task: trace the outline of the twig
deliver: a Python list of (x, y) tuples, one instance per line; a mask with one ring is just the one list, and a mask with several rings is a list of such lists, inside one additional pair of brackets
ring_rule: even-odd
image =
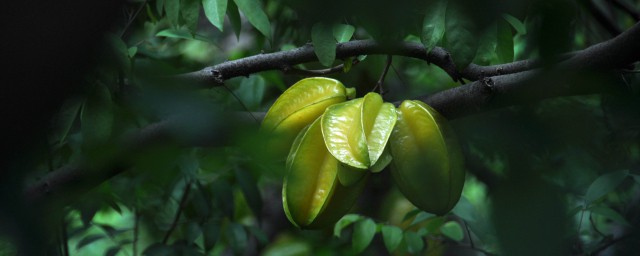
[(61, 232), (62, 237), (61, 239), (64, 256), (69, 256), (68, 240), (68, 236), (65, 218), (63, 215), (62, 219)]
[(600, 231), (597, 227), (593, 219), (593, 214), (590, 213), (589, 216), (589, 220), (592, 226), (592, 227), (596, 232), (597, 233), (601, 236), (605, 238), (608, 238), (608, 236)]
[(467, 220), (462, 219), (464, 220), (462, 220), (465, 226), (466, 231), (469, 238), (471, 248), (475, 248), (474, 244), (470, 231), (468, 224), (466, 221)]
[(589, 255), (598, 255), (598, 254), (614, 244), (631, 237), (634, 235), (630, 234), (627, 234), (616, 238), (612, 239), (603, 245), (592, 251)]
[[(306, 76), (318, 76), (325, 75), (342, 72), (344, 68), (344, 64), (339, 64), (334, 67), (326, 69), (314, 70), (307, 70), (295, 68), (284, 68), (283, 71), (284, 73), (288, 73), (301, 75)], [(357, 65), (360, 61), (356, 58), (355, 57), (352, 61), (352, 65)]]
[[(610, 92), (617, 90), (605, 83), (589, 84), (577, 84), (568, 77), (563, 79), (559, 76), (554, 76), (557, 81), (540, 84), (539, 71), (525, 71), (512, 74), (490, 77), (492, 86), (488, 87), (485, 81), (477, 81), (429, 95), (415, 98), (423, 101), (431, 106), (448, 119), (453, 119), (516, 104), (526, 104), (550, 97)], [(62, 205), (71, 201), (73, 196), (65, 192), (74, 191), (73, 195), (79, 195), (118, 174), (124, 171), (131, 163), (126, 162), (126, 155), (148, 148), (156, 143), (178, 139), (179, 145), (191, 146), (218, 145), (226, 143), (222, 132), (226, 127), (213, 127), (206, 129), (207, 133), (197, 134), (185, 139), (174, 137), (175, 130), (183, 127), (180, 118), (171, 118), (151, 125), (123, 137), (124, 145), (120, 147), (120, 153), (112, 158), (111, 165), (96, 169), (88, 167), (81, 163), (70, 164), (48, 174), (25, 188), (24, 195), (30, 202), (59, 199)], [(640, 22), (615, 38), (575, 53), (571, 58), (555, 65), (556, 72), (570, 73), (591, 70), (611, 71), (640, 60), (640, 47), (636, 47), (640, 39)], [(216, 115), (201, 117), (204, 120), (223, 125), (232, 125), (244, 122), (244, 125), (249, 125), (247, 113), (235, 113), (234, 118), (224, 115)], [(496, 182), (494, 173), (487, 173), (486, 182)], [(236, 122), (219, 123), (222, 117)], [(285, 52), (274, 56), (281, 56), (285, 53), (295, 55), (294, 52)], [(256, 65), (246, 69), (256, 71)], [(229, 66), (223, 62), (225, 69), (238, 64)], [(357, 55), (362, 55), (365, 50), (360, 50)], [(263, 55), (248, 58), (264, 58)], [(478, 171), (477, 176), (485, 173)], [(237, 74), (245, 71), (233, 71)], [(209, 132), (215, 128), (218, 132)], [(190, 139), (197, 136), (198, 140)], [(419, 49), (425, 49), (420, 45)], [(242, 63), (247, 64), (246, 59)], [(556, 86), (562, 84), (567, 86)], [(311, 50), (310, 55), (314, 54)]]
[(635, 19), (636, 23), (638, 21), (640, 21), (640, 12), (637, 11), (634, 6), (630, 5), (625, 1), (615, 0), (609, 0), (613, 5), (626, 12)]
[(181, 197), (177, 211), (173, 221), (169, 229), (165, 235), (161, 243), (166, 245), (171, 234), (177, 226), (179, 220), (183, 209), (185, 206), (187, 201), (191, 186), (191, 181), (189, 181), (185, 186), (185, 188), (182, 197)]
[(382, 95), (384, 90), (383, 89), (382, 85), (385, 79), (390, 67), (392, 63), (392, 55), (387, 55), (386, 63), (382, 73), (376, 84), (372, 90), (372, 91), (376, 91), (374, 90), (379, 89), (379, 93)]
[(134, 210), (134, 227), (132, 247), (133, 252), (133, 256), (137, 256), (137, 245), (139, 234), (139, 223), (140, 215), (138, 207), (136, 206)]
[(128, 30), (128, 29), (139, 14), (143, 8), (147, 5), (148, 0), (145, 0), (137, 10), (133, 16), (131, 17), (130, 18), (127, 23), (123, 29), (120, 36), (121, 38), (124, 37), (124, 36)]
[(253, 119), (254, 119), (256, 123), (260, 123), (260, 121), (252, 114), (248, 108), (236, 94), (229, 88), (225, 85), (222, 86), (238, 101), (238, 102), (245, 111), (250, 114)]

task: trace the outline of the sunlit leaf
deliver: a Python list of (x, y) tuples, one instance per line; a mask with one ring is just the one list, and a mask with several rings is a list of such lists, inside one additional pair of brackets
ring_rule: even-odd
[(355, 28), (351, 25), (345, 24), (335, 24), (333, 27), (333, 34), (335, 38), (335, 40), (339, 43), (348, 42), (351, 38), (355, 32)]
[(604, 174), (597, 178), (589, 187), (585, 196), (585, 201), (589, 204), (612, 191), (616, 189), (621, 182), (628, 176), (628, 170), (623, 170)]
[(383, 238), (384, 243), (387, 249), (390, 253), (396, 250), (396, 249), (402, 240), (403, 236), (403, 234), (402, 229), (396, 226), (395, 226), (386, 225), (381, 228), (381, 231)]
[(446, 1), (433, 1), (429, 7), (423, 21), (421, 35), (421, 41), (424, 45), (428, 53), (439, 43), (443, 36), (445, 31), (445, 23)]
[(459, 223), (455, 221), (451, 221), (444, 223), (440, 228), (441, 233), (451, 239), (459, 242), (463, 240), (464, 239), (464, 235), (463, 230)]
[(630, 226), (630, 224), (621, 214), (614, 210), (609, 207), (601, 206), (596, 206), (588, 209), (594, 214), (602, 216), (612, 220), (616, 222), (617, 223), (625, 225)]
[(355, 214), (348, 214), (343, 217), (335, 224), (334, 229), (334, 236), (338, 237), (338, 239), (341, 235), (341, 231), (353, 223), (363, 218), (359, 215)]
[(354, 230), (352, 240), (353, 249), (356, 254), (361, 252), (368, 247), (376, 233), (376, 225), (374, 221), (369, 218), (365, 218), (355, 223)]
[(327, 24), (323, 23), (317, 23), (313, 25), (311, 32), (311, 36), (314, 48), (315, 53), (319, 60), (321, 64), (328, 67), (332, 65), (335, 59), (336, 53), (336, 43), (333, 35), (333, 31), (331, 26)]
[(223, 31), (223, 26), (226, 10), (227, 12), (227, 4), (228, 0), (202, 0), (202, 3), (205, 15), (210, 22), (217, 28), (221, 31)]
[(271, 40), (271, 29), (268, 17), (263, 10), (259, 1), (257, 0), (234, 0), (237, 5), (238, 9), (242, 12), (250, 23), (263, 35), (267, 38)]

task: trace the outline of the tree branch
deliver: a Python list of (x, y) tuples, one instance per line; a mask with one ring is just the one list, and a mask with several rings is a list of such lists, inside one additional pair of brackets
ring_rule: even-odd
[[(416, 42), (402, 42), (390, 45), (382, 45), (372, 40), (358, 40), (337, 44), (336, 58), (341, 59), (365, 55), (379, 54), (386, 55), (395, 55), (421, 59), (438, 66), (450, 75), (455, 82), (463, 78), (470, 80), (476, 80), (483, 77), (514, 73), (532, 69), (539, 66), (541, 62), (537, 61), (527, 60), (492, 66), (481, 66), (472, 64), (460, 72), (456, 71), (450, 55), (445, 49), (437, 47), (427, 54), (423, 45)], [(197, 71), (189, 73), (177, 75), (173, 78), (180, 81), (191, 82), (203, 87), (219, 86), (229, 79), (269, 70), (280, 70), (286, 73), (291, 71), (292, 66), (299, 64), (317, 61), (313, 46), (307, 45), (287, 51), (257, 55), (226, 62)]]
[[(549, 70), (533, 70), (484, 78), (480, 80), (434, 94), (417, 98), (432, 106), (449, 120), (506, 106), (531, 103), (545, 98), (593, 93), (610, 92), (619, 88), (613, 88), (606, 83), (582, 83), (574, 81), (576, 72), (609, 71), (626, 66), (640, 59), (640, 22), (628, 30), (614, 38), (581, 51)], [(176, 139), (176, 131), (184, 127), (184, 122), (178, 117), (150, 125), (132, 134), (125, 136), (126, 145), (109, 165), (89, 172), (86, 165), (69, 165), (49, 173), (37, 182), (26, 187), (24, 196), (31, 201), (39, 201), (54, 197), (64, 197), (67, 201), (70, 190), (75, 192), (71, 194), (79, 195), (124, 171), (130, 163), (123, 161), (127, 155), (148, 147), (154, 143), (165, 141), (175, 141), (186, 146), (220, 145), (225, 143), (224, 129), (211, 128), (195, 129), (195, 133), (188, 138)], [(289, 55), (297, 55), (299, 51), (308, 51), (313, 56), (313, 51), (308, 45), (291, 51), (254, 56), (233, 62), (224, 63), (204, 70), (218, 70), (218, 77), (224, 80), (237, 75), (246, 75), (264, 70), (265, 67), (279, 66), (283, 61), (275, 64), (270, 62), (274, 57), (284, 57), (288, 60), (314, 59), (316, 57), (303, 55), (295, 57)], [(355, 55), (365, 54), (365, 49), (382, 51), (382, 47), (372, 41), (356, 41), (351, 44), (341, 44), (339, 58), (345, 57), (346, 48)], [(427, 59), (422, 46), (414, 43), (402, 43), (400, 49), (386, 51), (407, 54), (422, 49), (421, 54)], [(233, 119), (246, 125), (257, 125), (247, 113), (234, 113)], [(216, 119), (227, 120), (228, 116), (202, 116), (202, 123), (215, 123)], [(202, 70), (186, 76), (212, 81), (212, 77), (203, 76)], [(437, 48), (431, 53), (435, 56), (445, 57), (442, 49)], [(264, 113), (251, 113), (259, 119), (264, 118)], [(239, 123), (225, 122), (230, 128)]]

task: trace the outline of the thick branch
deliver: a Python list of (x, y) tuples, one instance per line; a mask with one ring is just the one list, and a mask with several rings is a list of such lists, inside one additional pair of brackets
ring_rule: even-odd
[[(461, 72), (457, 71), (448, 52), (444, 49), (437, 47), (427, 54), (423, 45), (416, 42), (403, 42), (391, 45), (383, 45), (371, 40), (360, 40), (338, 44), (336, 50), (336, 59), (342, 59), (364, 55), (371, 55), (376, 54), (405, 56), (424, 60), (438, 66), (448, 73), (456, 82), (463, 78), (470, 80), (476, 80), (482, 77), (513, 73), (531, 69), (539, 65), (538, 61), (525, 60), (501, 65), (487, 66), (471, 65)], [(192, 82), (205, 87), (221, 85), (225, 81), (231, 78), (245, 76), (262, 71), (273, 70), (280, 70), (286, 73), (292, 71), (294, 65), (317, 61), (313, 46), (308, 44), (302, 47), (287, 51), (257, 55), (232, 61), (226, 62), (197, 71), (176, 76), (177, 79)]]
[[(544, 98), (593, 93), (599, 93), (615, 90), (606, 83), (584, 83), (572, 80), (577, 77), (570, 74), (588, 71), (609, 71), (626, 66), (640, 59), (640, 22), (614, 39), (595, 45), (577, 53), (572, 57), (560, 63), (550, 70), (536, 70), (485, 78), (477, 81), (431, 95), (418, 98), (436, 109), (446, 117), (452, 119), (497, 108), (534, 102)], [(122, 158), (114, 158), (113, 163), (98, 170), (88, 171), (86, 166), (67, 166), (50, 173), (37, 182), (26, 187), (25, 196), (32, 201), (38, 201), (52, 195), (62, 195), (69, 191), (85, 191), (126, 170), (127, 162), (122, 162)], [(125, 141), (129, 142), (117, 156), (126, 156), (159, 141), (175, 140), (179, 143), (186, 146), (218, 145), (224, 142), (225, 132), (215, 128), (191, 129), (193, 134), (188, 138), (176, 139), (175, 130), (185, 126), (181, 120), (177, 118), (163, 121), (144, 128), (138, 132), (126, 137)], [(341, 54), (347, 49), (356, 55), (364, 54), (364, 49), (377, 49), (378, 45), (370, 41), (356, 41), (357, 44), (343, 44)], [(227, 67), (224, 63), (214, 67), (224, 67), (221, 72), (227, 79), (229, 74), (242, 75), (250, 74), (239, 66), (246, 61), (237, 61)], [(292, 51), (272, 54), (268, 56), (262, 55), (246, 58), (255, 61), (261, 61), (305, 50), (310, 47), (304, 47)], [(409, 49), (418, 50), (422, 48), (410, 43), (403, 43), (403, 48), (389, 51), (397, 53), (410, 53)], [(234, 118), (240, 122), (255, 124), (248, 114), (235, 113)], [(201, 123), (215, 123), (216, 119), (228, 120), (227, 116), (208, 116), (202, 118)], [(254, 66), (248, 70), (255, 72), (263, 71)], [(264, 115), (254, 114), (258, 119), (262, 119)], [(231, 127), (238, 123), (226, 122)], [(240, 70), (227, 70), (235, 66)], [(274, 65), (266, 62), (260, 65)]]

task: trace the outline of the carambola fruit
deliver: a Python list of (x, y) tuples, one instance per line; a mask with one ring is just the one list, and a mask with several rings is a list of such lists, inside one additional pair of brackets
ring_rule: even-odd
[(447, 120), (424, 102), (407, 100), (403, 102), (397, 110), (398, 120), (393, 130), (390, 141), (390, 147), (393, 158), (391, 165), (392, 176), (399, 189), (411, 203), (420, 209), (435, 214), (442, 215), (450, 211), (456, 204), (460, 197), (464, 183), (465, 175), (462, 153), (454, 133), (448, 124)]
[(366, 182), (368, 173), (349, 186), (342, 185), (338, 179), (338, 173), (342, 171), (353, 171), (351, 167), (343, 164), (327, 151), (322, 135), (320, 117), (310, 125), (299, 133), (294, 142), (286, 163), (287, 172), (284, 181), (282, 196), (285, 213), (288, 219), (295, 225), (301, 228), (321, 228), (336, 222), (354, 205)]
[(355, 88), (347, 88), (340, 82), (334, 79), (321, 77), (313, 77), (300, 80), (284, 92), (275, 102), (268, 111), (262, 123), (261, 129), (267, 133), (270, 138), (270, 149), (276, 152), (278, 156), (282, 156), (284, 158), (297, 134), (306, 126), (318, 117), (323, 114), (326, 108), (337, 103), (343, 102), (355, 96)]

